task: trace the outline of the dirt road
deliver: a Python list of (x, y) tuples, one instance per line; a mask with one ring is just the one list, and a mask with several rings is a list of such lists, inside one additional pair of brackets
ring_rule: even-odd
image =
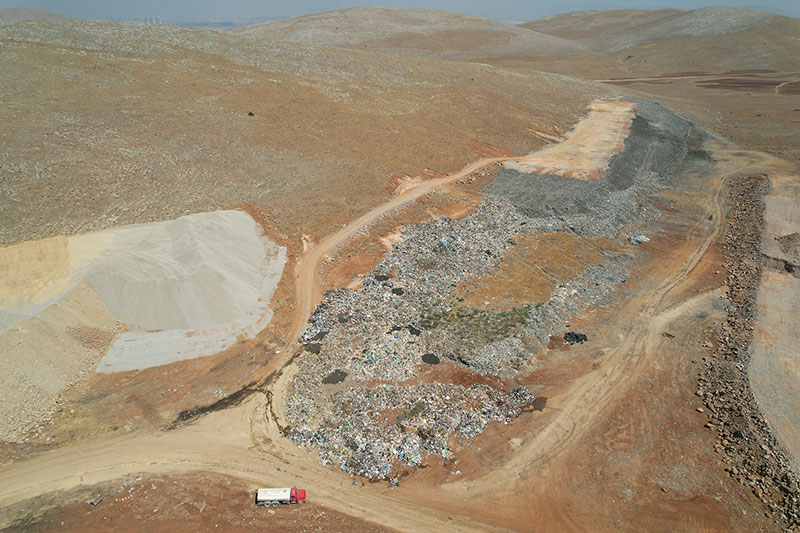
[[(647, 362), (664, 325), (714, 294), (707, 293), (665, 309), (666, 298), (679, 290), (718, 233), (722, 216), (720, 204), (724, 178), (756, 164), (757, 158), (729, 155), (726, 168), (714, 180), (714, 193), (706, 206), (713, 222), (697, 230), (703, 235), (700, 246), (663, 282), (627, 304), (636, 317), (625, 336), (604, 363), (602, 372), (593, 372), (576, 381), (565, 393), (551, 400), (557, 414), (501, 469), (475, 481), (468, 493), (446, 486), (441, 501), (424, 500), (418, 492), (372, 485), (367, 488), (351, 488), (350, 477), (338, 474), (319, 464), (316, 454), (295, 446), (281, 435), (277, 421), (268, 417), (268, 394), (255, 394), (239, 407), (215, 412), (172, 431), (143, 433), (80, 443), (5, 466), (0, 472), (0, 508), (6, 509), (13, 504), (46, 493), (66, 490), (140, 472), (164, 473), (197, 470), (215, 472), (255, 483), (307, 485), (315, 502), (388, 526), (405, 530), (487, 531), (495, 527), (472, 518), (468, 511), (450, 513), (447, 509), (459, 509), (462, 497), (478, 498), (501, 484), (505, 486), (520, 473), (516, 465), (547, 464), (558, 459), (561, 452), (579, 439), (628, 387), (633, 375)], [(296, 339), (319, 297), (319, 268), (326, 256), (375, 220), (445, 184), (453, 182), (485, 166), (514, 158), (484, 158), (453, 174), (422, 183), (365, 214), (327, 238), (304, 255), (297, 269), (297, 299), (295, 328), (280, 355), (265, 368), (265, 376), (285, 367), (292, 357)], [(287, 381), (279, 379), (268, 389), (273, 397), (280, 397)], [(13, 519), (0, 510), (0, 528)], [(350, 497), (357, 490), (358, 498)]]
[[(401, 504), (395, 492), (389, 497), (383, 489), (370, 490), (367, 497), (359, 496), (358, 506), (354, 507), (340, 478), (332, 475), (311, 456), (285, 439), (274, 420), (267, 421), (260, 416), (267, 412), (264, 394), (256, 394), (239, 407), (210, 414), (190, 425), (168, 432), (131, 435), (68, 446), (0, 470), (0, 509), (46, 492), (67, 490), (80, 485), (89, 485), (137, 472), (156, 472), (160, 473), (196, 470), (216, 472), (255, 483), (302, 484), (312, 487), (315, 501), (379, 522), (403, 529), (418, 530), (435, 525), (452, 530), (485, 530), (491, 526), (431, 512), (423, 516), (408, 512), (418, 505), (411, 501)], [(261, 376), (279, 375), (294, 354), (297, 339), (314, 307), (321, 297), (319, 271), (325, 257), (373, 222), (443, 185), (454, 182), (487, 166), (508, 160), (522, 160), (526, 157), (483, 158), (450, 175), (423, 182), (368, 212), (328, 237), (306, 253), (297, 267), (297, 298), (295, 327), (280, 353), (261, 371)], [(277, 382), (270, 392), (279, 397), (284, 379)], [(12, 517), (4, 516), (0, 510), (0, 527), (7, 525)], [(291, 475), (281, 472), (288, 463), (294, 466)]]

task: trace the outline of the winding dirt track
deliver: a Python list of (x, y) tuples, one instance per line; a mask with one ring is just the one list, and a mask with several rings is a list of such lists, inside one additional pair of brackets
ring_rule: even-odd
[[(456, 496), (479, 497), (518, 477), (518, 465), (548, 465), (565, 449), (578, 440), (630, 385), (632, 379), (649, 359), (664, 325), (679, 315), (692, 309), (707, 293), (668, 309), (661, 309), (666, 298), (682, 285), (719, 232), (722, 217), (721, 200), (725, 176), (740, 172), (757, 161), (757, 157), (729, 157), (728, 167), (715, 178), (714, 192), (707, 209), (713, 220), (697, 250), (667, 280), (628, 305), (636, 306), (635, 319), (619, 345), (608, 356), (601, 372), (593, 372), (578, 380), (551, 402), (558, 414), (502, 468), (478, 480), (467, 495), (445, 486), (442, 498), (454, 500), (438, 508), (430, 507), (417, 492), (376, 485), (353, 490), (348, 476), (338, 475), (320, 464), (315, 453), (296, 447), (281, 435), (277, 421), (269, 416), (268, 396), (280, 397), (288, 380), (279, 378), (295, 353), (295, 341), (320, 295), (318, 273), (325, 256), (377, 219), (443, 185), (459, 179), (486, 166), (507, 160), (520, 160), (524, 157), (482, 159), (451, 175), (420, 184), (367, 213), (322, 241), (302, 258), (297, 270), (297, 300), (295, 330), (280, 354), (264, 369), (263, 376), (275, 376), (268, 394), (254, 394), (241, 406), (213, 413), (173, 431), (141, 433), (78, 443), (0, 469), (0, 509), (39, 495), (97, 483), (140, 472), (165, 473), (202, 470), (236, 477), (256, 484), (305, 485), (313, 501), (383, 525), (404, 530), (488, 531), (496, 527), (459, 513), (448, 513), (447, 508), (457, 508)], [(14, 518), (0, 511), (0, 528)]]

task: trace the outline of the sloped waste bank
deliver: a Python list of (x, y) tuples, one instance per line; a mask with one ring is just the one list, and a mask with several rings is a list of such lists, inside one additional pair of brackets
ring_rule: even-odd
[[(602, 250), (603, 260), (560, 282), (546, 300), (500, 310), (488, 305), (467, 306), (453, 292), (460, 283), (489, 275), (524, 233), (569, 232), (580, 237), (618, 237), (619, 225), (635, 220), (638, 196), (667, 185), (687, 152), (685, 143), (693, 125), (652, 103), (636, 101), (638, 111), (625, 142), (625, 150), (612, 157), (602, 178), (589, 180), (525, 173), (506, 168), (485, 191), (488, 195), (474, 213), (456, 221), (446, 217), (404, 228), (403, 238), (358, 290), (337, 289), (326, 293), (301, 337), (306, 349), (296, 360), (297, 369), (287, 396), (288, 435), (297, 445), (317, 447), (323, 462), (371, 479), (393, 479), (401, 467), (423, 465), (428, 457), (451, 458), (453, 443), (466, 444), (492, 422), (509, 423), (535, 400), (524, 386), (502, 391), (491, 376), (511, 382), (517, 374), (530, 372), (536, 353), (567, 319), (586, 307), (604, 300), (627, 275), (629, 254)], [(475, 375), (473, 386), (449, 382), (455, 372)], [(546, 266), (534, 266), (548, 276)]]
[(591, 180), (574, 179), (552, 174), (523, 173), (511, 168), (504, 169), (496, 180), (486, 187), (487, 193), (506, 200), (522, 213), (535, 221), (537, 231), (562, 231), (570, 229), (581, 235), (611, 237), (617, 234), (621, 225), (633, 215), (641, 194), (655, 191), (669, 184), (679, 166), (687, 154), (686, 140), (694, 129), (691, 123), (657, 104), (635, 99), (637, 109), (622, 151), (616, 153), (610, 158), (607, 169), (601, 179)]

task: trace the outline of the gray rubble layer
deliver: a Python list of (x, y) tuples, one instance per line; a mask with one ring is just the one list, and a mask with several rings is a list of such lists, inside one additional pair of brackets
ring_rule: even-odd
[(296, 360), (298, 371), (290, 386), (287, 402), (290, 438), (298, 445), (316, 447), (324, 464), (333, 464), (350, 473), (373, 479), (390, 477), (398, 466), (419, 466), (426, 456), (450, 457), (449, 439), (469, 439), (481, 433), (489, 422), (509, 423), (534, 397), (523, 387), (507, 393), (485, 385), (462, 386), (450, 383), (415, 383), (427, 359), (489, 376), (511, 377), (528, 364), (536, 349), (522, 339), (537, 339), (544, 344), (550, 335), (562, 333), (564, 322), (584, 308), (604, 301), (627, 275), (630, 258), (624, 254), (605, 254), (607, 259), (557, 286), (547, 302), (522, 306), (508, 312), (462, 307), (450, 292), (459, 282), (487, 275), (522, 233), (560, 231), (586, 236), (616, 237), (623, 224), (644, 222), (637, 210), (642, 195), (670, 185), (680, 164), (703, 156), (702, 150), (687, 157), (687, 138), (693, 142), (702, 137), (702, 131), (656, 104), (637, 100), (638, 110), (623, 151), (613, 156), (602, 179), (589, 181), (503, 170), (499, 178), (485, 189), (489, 194), (472, 214), (456, 221), (446, 217), (403, 228), (403, 239), (364, 282), (360, 290), (339, 289), (327, 292), (301, 337), (306, 349)]
[(584, 236), (613, 237), (635, 211), (641, 193), (652, 192), (670, 184), (676, 171), (687, 155), (686, 141), (693, 129), (692, 123), (654, 103), (632, 98), (637, 104), (637, 111), (623, 150), (612, 156), (607, 170), (601, 179), (584, 180), (547, 174), (527, 173), (504, 168), (498, 177), (484, 189), (486, 193), (506, 200), (522, 213), (533, 220), (531, 231), (572, 231)]

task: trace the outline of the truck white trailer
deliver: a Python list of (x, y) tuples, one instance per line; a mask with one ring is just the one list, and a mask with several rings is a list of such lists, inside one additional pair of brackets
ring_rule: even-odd
[(305, 503), (306, 497), (306, 491), (302, 489), (292, 488), (259, 488), (256, 494), (255, 503), (259, 506), (275, 506), (280, 504)]

